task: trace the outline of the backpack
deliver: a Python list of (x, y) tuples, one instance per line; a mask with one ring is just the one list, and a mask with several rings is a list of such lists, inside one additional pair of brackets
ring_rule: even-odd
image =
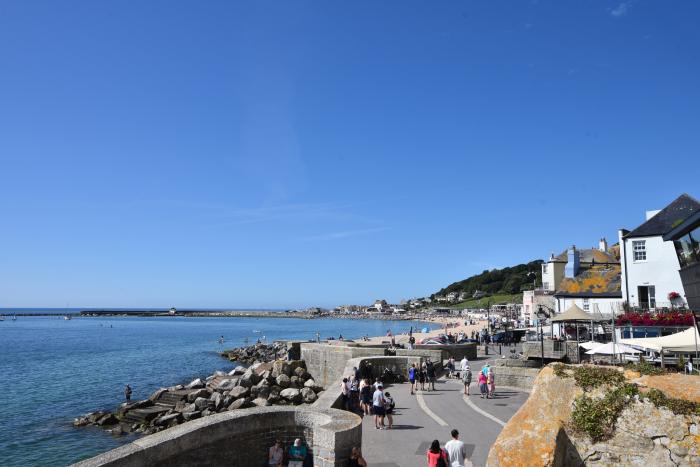
[(446, 452), (442, 449), (441, 448), (440, 455), (436, 462), (436, 467), (448, 467), (445, 459), (446, 455)]

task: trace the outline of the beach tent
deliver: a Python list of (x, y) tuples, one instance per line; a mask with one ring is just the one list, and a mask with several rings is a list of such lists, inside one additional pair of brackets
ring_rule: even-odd
[(610, 342), (605, 344), (601, 344), (586, 352), (586, 354), (593, 355), (609, 355), (632, 354), (638, 354), (643, 353), (627, 345), (621, 344), (615, 344)]
[(591, 315), (587, 313), (575, 304), (568, 309), (563, 313), (555, 316), (550, 319), (551, 322), (589, 322), (593, 320), (598, 322), (598, 319), (596, 319)]
[(696, 327), (692, 326), (684, 331), (677, 333), (665, 336), (649, 338), (639, 338), (621, 339), (620, 342), (627, 345), (631, 345), (659, 352), (665, 350), (679, 352), (694, 352), (696, 349), (696, 344), (700, 345), (700, 335)]

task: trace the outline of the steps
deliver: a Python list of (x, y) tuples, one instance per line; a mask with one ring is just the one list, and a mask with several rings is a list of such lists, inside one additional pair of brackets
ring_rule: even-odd
[(140, 409), (135, 409), (128, 412), (124, 417), (123, 421), (131, 425), (136, 424), (143, 424), (147, 423), (172, 409), (172, 406), (156, 404), (152, 406)]

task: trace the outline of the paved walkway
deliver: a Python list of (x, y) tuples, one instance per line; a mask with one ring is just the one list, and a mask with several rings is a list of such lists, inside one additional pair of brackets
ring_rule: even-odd
[[(450, 431), (455, 427), (460, 433), (460, 439), (465, 443), (470, 464), (478, 467), (485, 465), (489, 449), (501, 431), (502, 427), (526, 400), (529, 394), (509, 389), (496, 390), (496, 399), (481, 399), (478, 392), (478, 386), (473, 382), (471, 386), (471, 395), (467, 398), (470, 403), (465, 402), (461, 381), (455, 380), (445, 380), (444, 375), (435, 385), (436, 391), (419, 391), (417, 395), (410, 395), (408, 383), (390, 386), (386, 388), (396, 400), (396, 406), (393, 430), (375, 430), (373, 416), (366, 416), (363, 420), (363, 454), (370, 467), (426, 467), (425, 453), (433, 439), (438, 439), (442, 445), (450, 439)], [(481, 368), (482, 360), (473, 362), (473, 368)]]

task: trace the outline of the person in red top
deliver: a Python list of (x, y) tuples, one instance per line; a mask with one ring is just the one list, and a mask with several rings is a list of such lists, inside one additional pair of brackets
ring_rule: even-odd
[(445, 450), (441, 449), (440, 444), (438, 440), (434, 440), (431, 444), (430, 449), (426, 452), (427, 458), (427, 467), (447, 467), (448, 463), (448, 456)]

